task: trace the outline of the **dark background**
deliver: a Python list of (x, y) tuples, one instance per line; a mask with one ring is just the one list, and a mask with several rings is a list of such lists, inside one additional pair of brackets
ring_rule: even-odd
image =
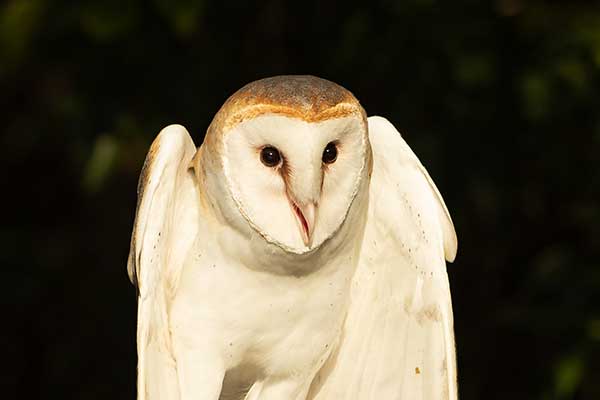
[(134, 213), (136, 181), (146, 152), (155, 134), (170, 122), (188, 127), (198, 145), (213, 115), (228, 96), (244, 84), (262, 77), (293, 73), (312, 74), (333, 80), (354, 92), (370, 115), (383, 115), (395, 124), (432, 174), (452, 214), (460, 241), (457, 261), (448, 267), (454, 303), (461, 399), (600, 399), (600, 153), (600, 6), (594, 1), (445, 1), (425, 0), (352, 2), (298, 1), (79, 1), (8, 0), (0, 4), (0, 109), (4, 216), (1, 229), (2, 294), (8, 314), (1, 329), (5, 349), (2, 398), (134, 399), (136, 295), (126, 276), (126, 259)]

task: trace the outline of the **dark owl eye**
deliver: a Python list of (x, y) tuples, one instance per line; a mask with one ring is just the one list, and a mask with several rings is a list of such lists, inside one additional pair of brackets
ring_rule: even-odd
[(331, 143), (328, 143), (323, 152), (322, 159), (323, 163), (328, 164), (330, 164), (336, 161), (337, 157), (337, 147), (335, 143), (333, 142), (329, 142)]
[(265, 165), (269, 167), (274, 167), (278, 165), (281, 161), (281, 157), (279, 152), (276, 148), (269, 146), (262, 148), (260, 155), (261, 162)]

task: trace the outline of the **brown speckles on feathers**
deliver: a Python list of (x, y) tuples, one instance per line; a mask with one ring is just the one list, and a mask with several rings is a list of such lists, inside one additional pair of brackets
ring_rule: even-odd
[[(134, 226), (137, 226), (137, 220), (141, 205), (144, 191), (148, 183), (151, 168), (160, 147), (160, 141), (155, 141), (150, 148), (145, 159), (140, 176), (138, 181), (137, 192), (136, 217), (135, 215)], [(131, 251), (128, 257), (128, 271), (131, 282), (136, 288), (138, 297), (139, 293), (138, 265), (138, 261), (136, 258), (135, 252)], [(133, 249), (136, 247), (137, 237), (137, 230), (134, 229), (131, 239), (130, 248)]]

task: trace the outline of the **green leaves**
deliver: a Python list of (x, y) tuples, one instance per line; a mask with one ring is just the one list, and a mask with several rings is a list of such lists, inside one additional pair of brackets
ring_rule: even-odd
[(19, 65), (21, 61), (27, 57), (31, 42), (34, 36), (41, 26), (40, 22), (44, 14), (46, 3), (42, 0), (10, 0), (0, 6), (0, 78), (5, 74), (16, 69)]
[(180, 37), (187, 37), (193, 34), (198, 30), (201, 23), (201, 18), (203, 14), (205, 6), (205, 1), (201, 0), (154, 0), (154, 3), (161, 14), (169, 23), (172, 30)]
[(88, 192), (94, 193), (101, 189), (115, 167), (119, 153), (119, 144), (114, 137), (107, 135), (100, 135), (96, 140), (93, 146), (92, 152), (86, 166), (83, 181), (83, 185)]
[(568, 399), (572, 398), (575, 392), (581, 383), (585, 366), (583, 358), (581, 354), (571, 354), (561, 359), (557, 364), (555, 368), (555, 375), (554, 379), (555, 387), (555, 398), (562, 399)]
[(80, 6), (79, 15), (79, 22), (82, 30), (96, 42), (104, 43), (122, 39), (128, 35), (132, 35), (138, 26), (141, 16), (141, 8), (138, 1), (131, 0), (109, 0), (100, 2), (88, 1)]

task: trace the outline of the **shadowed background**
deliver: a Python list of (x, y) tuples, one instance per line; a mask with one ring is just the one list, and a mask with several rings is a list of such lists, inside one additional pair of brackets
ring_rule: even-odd
[(600, 130), (600, 5), (589, 1), (525, 1), (425, 0), (352, 2), (214, 1), (79, 1), (9, 0), (0, 4), (0, 104), (4, 213), (1, 229), (2, 295), (9, 315), (2, 327), (5, 371), (0, 378), (5, 398), (134, 399), (136, 295), (126, 276), (126, 261), (135, 207), (137, 178), (151, 139), (167, 124), (180, 123), (188, 128), (199, 146), (213, 115), (229, 95), (249, 81), (278, 74), (312, 74), (338, 82), (353, 92), (370, 115), (383, 115), (395, 124), (428, 169), (443, 194), (460, 237), (457, 261), (448, 267), (453, 296), (461, 399), (600, 399)]

